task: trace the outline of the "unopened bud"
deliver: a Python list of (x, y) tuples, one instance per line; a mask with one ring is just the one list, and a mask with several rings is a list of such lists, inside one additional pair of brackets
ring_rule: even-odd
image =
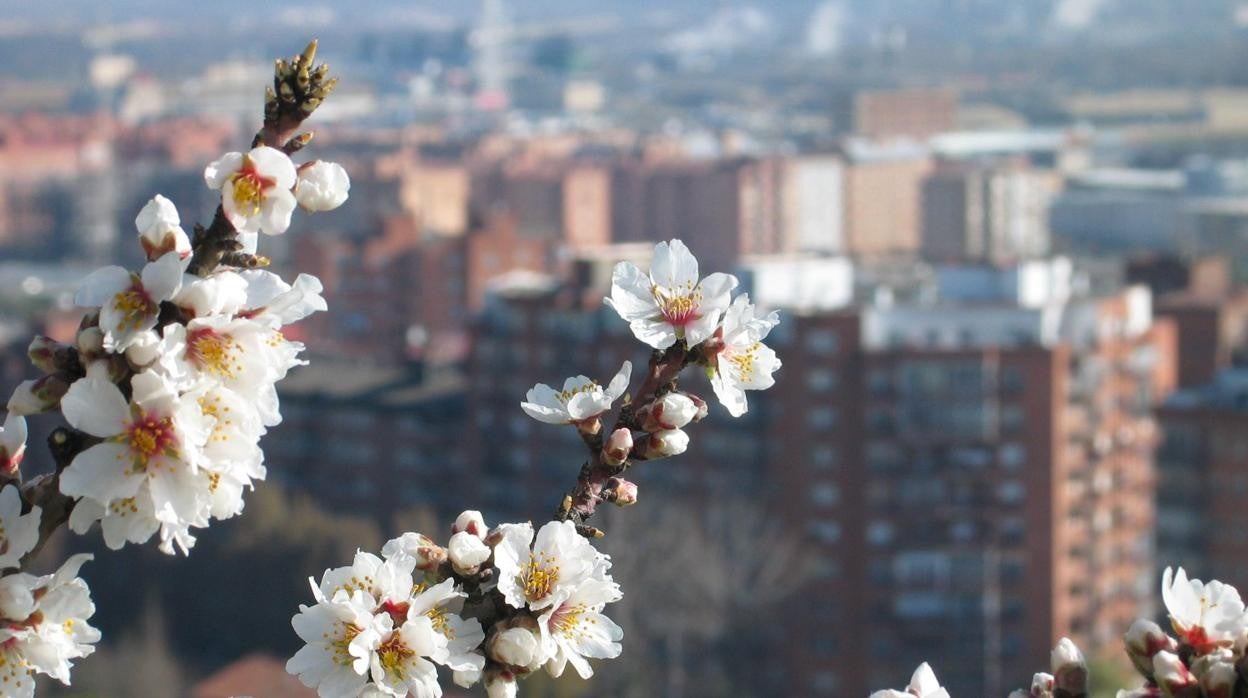
[(642, 408), (639, 414), (641, 421), (641, 429), (650, 433), (666, 430), (679, 429), (689, 424), (695, 417), (698, 411), (696, 404), (687, 396), (681, 393), (671, 392), (656, 399)]
[(635, 505), (638, 497), (638, 489), (636, 484), (630, 481), (616, 477), (612, 477), (608, 481), (604, 491), (608, 499), (617, 506), (624, 507)]
[(701, 398), (693, 394), (685, 393), (693, 401), (697, 411), (692, 420), (694, 423), (699, 422), (707, 416), (709, 412), (709, 408), (707, 402)]
[(0, 474), (11, 477), (17, 473), (25, 454), (27, 435), (27, 423), (23, 416), (10, 412), (7, 416), (0, 430)]
[(1088, 674), (1086, 661), (1083, 654), (1069, 638), (1062, 638), (1051, 652), (1051, 667), (1054, 677), (1055, 690), (1064, 691), (1072, 695), (1085, 695), (1088, 690)]
[(1173, 698), (1195, 698), (1199, 695), (1200, 689), (1196, 679), (1185, 665), (1177, 654), (1164, 650), (1156, 653), (1153, 658), (1153, 666), (1154, 678), (1165, 694)]
[(67, 346), (45, 336), (39, 335), (34, 338), (28, 348), (28, 356), (34, 366), (45, 373), (54, 373), (57, 369), (55, 354)]
[(57, 374), (53, 374), (38, 379), (25, 381), (17, 386), (9, 400), (6, 407), (7, 411), (20, 416), (24, 416), (44, 412), (56, 408), (69, 388), (69, 384), (64, 378)]
[(1030, 695), (1034, 698), (1052, 698), (1055, 680), (1051, 674), (1044, 672), (1038, 672), (1033, 675), (1030, 691)]
[(1009, 694), (1008, 698), (1029, 698), (1029, 693), (1020, 689), (1015, 689)]
[(494, 669), (485, 673), (484, 684), (488, 698), (517, 698), (517, 682), (514, 674), (509, 671)]
[(382, 555), (387, 559), (398, 556), (405, 556), (413, 558), (416, 562), (415, 568), (424, 572), (435, 571), (447, 558), (447, 550), (437, 545), (428, 537), (418, 533), (409, 532), (389, 541), (382, 547)]
[(492, 551), (478, 536), (467, 531), (461, 531), (452, 536), (446, 549), (448, 557), (454, 570), (461, 575), (471, 575), (479, 571), (480, 567), (490, 556)]
[(685, 452), (689, 443), (689, 437), (685, 432), (679, 429), (673, 429), (652, 433), (637, 446), (638, 455), (642, 458), (650, 460), (677, 455)]
[(475, 510), (466, 510), (458, 516), (451, 529), (453, 534), (465, 531), (474, 535), (483, 540), (486, 536), (488, 529), (480, 512)]
[(140, 243), (149, 261), (154, 261), (169, 252), (177, 252), (181, 259), (187, 258), (192, 252), (191, 241), (180, 225), (180, 217), (173, 203), (162, 195), (157, 195), (144, 206), (135, 219), (135, 225), (140, 237)]
[(616, 466), (620, 465), (626, 461), (633, 447), (633, 440), (631, 431), (625, 428), (615, 429), (608, 439), (603, 449), (602, 454), (603, 461), (609, 465)]
[(536, 631), (522, 625), (517, 625), (495, 632), (487, 643), (486, 650), (488, 656), (498, 663), (521, 670), (530, 671), (537, 668), (542, 660), (541, 639)]
[(482, 669), (470, 668), (466, 669), (454, 670), (452, 676), (453, 683), (462, 688), (470, 688), (479, 682), (482, 677)]
[(86, 327), (78, 331), (75, 340), (76, 345), (80, 353), (87, 356), (92, 356), (97, 355), (103, 351), (103, 345), (104, 335), (98, 326)]
[(1177, 652), (1177, 643), (1155, 622), (1142, 618), (1135, 621), (1124, 636), (1124, 643), (1127, 653), (1137, 670), (1144, 676), (1148, 678), (1153, 677), (1153, 657), (1161, 650), (1172, 652)]
[(137, 369), (148, 367), (160, 357), (161, 339), (154, 331), (148, 330), (135, 335), (125, 352), (126, 359)]
[(1207, 655), (1198, 659), (1193, 666), (1193, 671), (1199, 678), (1199, 684), (1204, 693), (1204, 698), (1233, 698), (1238, 677), (1235, 667), (1228, 658), (1213, 658)]

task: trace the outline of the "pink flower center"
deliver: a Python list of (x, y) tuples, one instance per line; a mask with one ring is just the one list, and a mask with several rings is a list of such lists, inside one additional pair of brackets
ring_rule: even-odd
[(233, 187), (233, 199), (237, 210), (244, 215), (253, 216), (260, 213), (265, 191), (275, 185), (275, 179), (261, 176), (250, 158), (244, 157), (242, 167), (230, 177)]
[(695, 288), (683, 288), (671, 289), (655, 286), (652, 291), (662, 314), (668, 323), (676, 327), (684, 327), (701, 316), (699, 312), (702, 301), (701, 291)]
[(217, 332), (210, 328), (200, 328), (188, 332), (186, 353), (188, 360), (201, 370), (229, 379), (236, 378), (241, 371), (240, 349), (236, 341), (231, 336)]
[(155, 415), (139, 412), (136, 417), (128, 426), (124, 436), (134, 459), (134, 472), (146, 471), (149, 465), (161, 455), (173, 453), (177, 442), (176, 432), (170, 416), (160, 417)]
[(137, 276), (132, 274), (132, 283), (128, 288), (116, 294), (113, 300), (113, 305), (122, 317), (118, 324), (119, 329), (131, 328), (137, 329), (158, 312), (158, 307)]
[(386, 613), (392, 618), (393, 623), (393, 627), (399, 627), (406, 621), (406, 617), (411, 604), (405, 602), (397, 602), (390, 600), (386, 600), (381, 606), (379, 611)]

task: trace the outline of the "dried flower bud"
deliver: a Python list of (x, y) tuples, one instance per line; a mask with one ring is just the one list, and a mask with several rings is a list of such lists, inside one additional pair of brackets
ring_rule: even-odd
[(54, 373), (58, 368), (55, 357), (57, 352), (68, 347), (46, 336), (38, 335), (32, 341), (28, 348), (28, 356), (34, 366), (45, 373)]
[(453, 534), (465, 531), (474, 535), (483, 540), (486, 536), (488, 529), (480, 512), (475, 510), (466, 510), (458, 516), (451, 529)]
[(1086, 661), (1083, 654), (1070, 639), (1063, 637), (1051, 652), (1051, 667), (1054, 677), (1055, 690), (1063, 690), (1074, 695), (1083, 695), (1087, 693), (1088, 673)]
[(462, 575), (468, 575), (475, 574), (483, 563), (489, 559), (492, 551), (478, 536), (467, 531), (461, 531), (452, 536), (446, 549), (448, 557), (455, 571)]
[(1135, 621), (1124, 636), (1124, 642), (1128, 656), (1139, 672), (1147, 678), (1151, 678), (1153, 674), (1153, 656), (1158, 652), (1164, 650), (1172, 652), (1177, 652), (1177, 643), (1155, 622), (1142, 618)]
[(1173, 698), (1186, 698), (1199, 696), (1199, 687), (1195, 678), (1184, 664), (1178, 655), (1164, 650), (1156, 653), (1153, 658), (1153, 669), (1155, 680), (1167, 695)]
[(679, 429), (689, 424), (694, 418), (698, 411), (696, 404), (686, 395), (679, 393), (671, 392), (656, 399), (642, 408), (639, 413), (641, 421), (641, 429), (650, 433), (666, 430)]
[(637, 446), (638, 455), (644, 459), (655, 459), (677, 455), (684, 453), (688, 446), (689, 438), (685, 432), (679, 429), (661, 431), (651, 434)]
[(7, 411), (20, 416), (24, 416), (43, 412), (56, 408), (69, 387), (69, 383), (58, 374), (53, 374), (38, 379), (25, 381), (15, 389), (6, 406)]
[(413, 558), (416, 562), (415, 568), (424, 572), (435, 571), (447, 558), (447, 550), (437, 545), (428, 537), (418, 533), (409, 532), (389, 541), (382, 548), (383, 557), (388, 558), (403, 555)]
[(513, 673), (503, 670), (492, 670), (485, 673), (484, 684), (488, 698), (515, 698), (517, 694), (517, 683)]
[(603, 461), (609, 465), (616, 466), (620, 465), (626, 461), (633, 447), (633, 440), (631, 431), (625, 428), (615, 429), (608, 439), (603, 449), (602, 454)]
[(608, 480), (604, 493), (608, 499), (617, 506), (624, 507), (635, 505), (638, 497), (638, 489), (636, 484), (623, 478), (613, 477)]
[(525, 670), (536, 669), (543, 659), (539, 634), (526, 627), (516, 626), (495, 632), (488, 642), (486, 648), (487, 656), (503, 665)]

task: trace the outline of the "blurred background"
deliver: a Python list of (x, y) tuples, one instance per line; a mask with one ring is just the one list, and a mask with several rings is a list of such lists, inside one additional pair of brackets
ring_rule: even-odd
[[(150, 546), (101, 555), (86, 570), (106, 640), (60, 696), (311, 696), (282, 670), (298, 643), (288, 619), (309, 596), (306, 578), (408, 529), (444, 537), (459, 510), (480, 507), (489, 522), (549, 517), (582, 461), (576, 434), (536, 424), (517, 408), (527, 388), (580, 372), (602, 379), (647, 356), (602, 299), (615, 261), (646, 263), (652, 241), (682, 237), (709, 271), (734, 270), (755, 301), (782, 314), (773, 342), (785, 366), (739, 421), (715, 407), (683, 457), (639, 467), (640, 504), (604, 518), (625, 600), (611, 609), (626, 631), (626, 652), (592, 680), (526, 681), (527, 696), (865, 696), (871, 688), (902, 687), (919, 661), (929, 660), (953, 696), (1003, 696), (1044, 666), (1055, 639), (1068, 634), (1090, 653), (1103, 688), (1125, 679), (1118, 639), (1133, 618), (1156, 613), (1160, 568), (1171, 563), (1242, 586), (1248, 574), (1248, 370), (1242, 370), (1248, 304), (1248, 4), (1237, 0), (682, 0), (542, 0), (168, 3), (151, 0), (0, 2), (0, 388), (34, 375), (24, 356), (32, 332), (69, 338), (81, 314), (69, 303), (75, 283), (97, 264), (140, 262), (132, 219), (155, 192), (175, 201), (187, 226), (208, 220), (217, 201), (201, 180), (205, 163), (250, 141), (275, 56), (292, 56), (314, 35), (343, 84), (310, 123), (317, 136), (307, 153), (346, 164), (354, 184), (348, 204), (261, 242), (280, 273), (310, 272), (322, 278), (331, 310), (290, 329), (313, 360), (281, 385), (285, 422), (264, 440), (270, 480), (249, 498), (245, 515), (206, 530), (189, 559), (163, 557)], [(47, 565), (74, 549), (103, 551), (96, 535), (60, 540)], [(36, 420), (29, 463), (48, 467), (38, 440), (56, 424)]]

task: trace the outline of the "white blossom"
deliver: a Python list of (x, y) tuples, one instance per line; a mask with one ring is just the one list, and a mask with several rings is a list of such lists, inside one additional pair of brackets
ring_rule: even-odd
[(685, 452), (689, 444), (689, 438), (687, 433), (679, 429), (672, 429), (656, 432), (650, 435), (640, 443), (639, 455), (646, 459), (655, 459), (679, 455)]
[(488, 698), (515, 698), (517, 695), (517, 682), (515, 676), (509, 672), (505, 671), (491, 671), (486, 674), (484, 680), (484, 684)]
[(238, 232), (248, 234), (260, 232), (271, 235), (283, 234), (288, 228), (296, 200), (291, 190), (296, 182), (296, 170), (289, 157), (278, 149), (260, 145), (246, 153), (230, 152), (208, 166), (204, 173), (205, 182), (212, 189), (222, 191), (222, 204), (226, 217)]
[(0, 473), (13, 474), (17, 472), (24, 458), (28, 431), (26, 419), (20, 414), (10, 411), (6, 416), (3, 424), (0, 428)]
[(640, 426), (643, 431), (650, 432), (683, 428), (693, 421), (698, 412), (698, 407), (690, 397), (684, 394), (676, 392), (668, 392), (641, 409), (639, 416), (641, 420)]
[(1196, 649), (1198, 653), (1204, 653), (1220, 646), (1229, 646), (1248, 630), (1248, 619), (1245, 615), (1245, 605), (1234, 587), (1215, 580), (1205, 583), (1195, 579), (1189, 580), (1181, 567), (1175, 571), (1167, 567), (1163, 574), (1162, 597), (1174, 628), (1181, 640)]
[(428, 537), (414, 532), (407, 532), (398, 537), (387, 542), (382, 549), (382, 556), (387, 559), (402, 556), (409, 557), (415, 561), (415, 569), (427, 572), (435, 570), (441, 563), (447, 560), (447, 551)]
[(123, 352), (140, 332), (155, 328), (159, 314), (161, 302), (171, 300), (181, 287), (185, 261), (175, 253), (171, 252), (147, 264), (138, 275), (118, 266), (110, 266), (97, 270), (84, 279), (75, 296), (75, 304), (84, 307), (100, 307), (99, 325), (104, 334), (104, 349), (111, 352)]
[(650, 273), (646, 274), (630, 262), (621, 262), (614, 267), (611, 295), (605, 302), (629, 323), (634, 334), (639, 340), (656, 349), (665, 350), (682, 338), (691, 349), (712, 336), (730, 302), (731, 291), (737, 286), (737, 279), (729, 274), (714, 273), (700, 280), (697, 260), (680, 239), (655, 245)]
[(15, 483), (0, 490), (0, 569), (17, 568), (22, 557), (33, 549), (38, 540), (41, 508), (33, 505), (30, 512), (22, 515), (22, 501), (18, 487)]
[(2, 695), (27, 698), (34, 693), (33, 674), (43, 674), (69, 685), (72, 660), (90, 655), (101, 634), (87, 622), (95, 611), (86, 582), (78, 577), (78, 571), (91, 555), (73, 555), (53, 574), (40, 577), (20, 572), (0, 578), (0, 688)]
[(487, 647), (487, 652), (491, 658), (502, 664), (527, 670), (531, 670), (541, 665), (549, 655), (544, 651), (542, 639), (537, 632), (525, 627), (517, 626), (494, 633)]
[(748, 410), (745, 390), (764, 390), (774, 385), (773, 374), (782, 364), (771, 348), (762, 343), (772, 328), (780, 322), (775, 311), (764, 317), (758, 317), (756, 309), (744, 294), (735, 299), (724, 315), (722, 330), (723, 347), (715, 356), (711, 383), (716, 395), (732, 416), (739, 417)]
[(494, 547), (494, 561), (498, 571), (498, 589), (508, 604), (515, 608), (541, 610), (556, 604), (567, 597), (579, 585), (592, 576), (601, 556), (586, 539), (576, 532), (575, 525), (569, 521), (547, 523), (538, 531), (535, 540), (532, 524), (504, 524), (500, 526), (501, 539)]
[(295, 186), (295, 196), (300, 206), (310, 212), (330, 211), (338, 207), (347, 200), (350, 187), (350, 181), (346, 170), (337, 163), (317, 160), (299, 168), (297, 182)]
[(915, 670), (906, 691), (886, 690), (877, 691), (871, 694), (870, 698), (950, 698), (948, 692), (940, 686), (934, 673), (928, 663), (924, 662)]
[(106, 510), (125, 509), (137, 516), (148, 504), (137, 500), (149, 497), (153, 516), (159, 523), (165, 541), (184, 540), (188, 526), (206, 526), (208, 513), (205, 482), (198, 468), (199, 450), (208, 438), (210, 426), (194, 402), (181, 399), (170, 383), (150, 371), (136, 375), (131, 379), (132, 397), (129, 404), (115, 385), (96, 377), (76, 380), (62, 400), (62, 412), (71, 426), (105, 440), (79, 453), (61, 475), (60, 488), (68, 496), (91, 498)]
[(168, 199), (158, 194), (149, 201), (140, 211), (135, 220), (135, 225), (140, 237), (140, 242), (149, 261), (153, 261), (170, 252), (176, 252), (180, 258), (184, 259), (190, 256), (192, 252), (191, 241), (181, 226), (180, 217), (174, 204)]
[(317, 603), (312, 606), (301, 605), (299, 613), (291, 620), (295, 632), (306, 644), (286, 663), (287, 672), (298, 676), (303, 685), (316, 689), (320, 698), (356, 698), (367, 681), (366, 675), (370, 668), (373, 653), (380, 643), (383, 628), (381, 619), (371, 613), (371, 600), (366, 600), (363, 592), (348, 593), (344, 591), (327, 599), (313, 583), (313, 593)]
[(190, 312), (194, 318), (217, 315), (233, 315), (242, 309), (247, 300), (248, 282), (240, 273), (227, 269), (220, 269), (204, 277), (187, 274), (184, 278), (182, 287), (172, 300), (174, 304)]
[(324, 286), (317, 277), (307, 274), (299, 274), (291, 285), (275, 274), (262, 270), (245, 270), (238, 273), (246, 282), (246, 298), (243, 304), (243, 316), (275, 329), (299, 321), (315, 312), (327, 310), (326, 300), (321, 295)]
[(631, 362), (626, 361), (605, 389), (596, 382), (582, 375), (566, 379), (560, 392), (545, 384), (536, 384), (526, 395), (526, 401), (521, 403), (522, 409), (533, 418), (548, 424), (575, 424), (589, 422), (606, 412), (611, 406), (627, 389), (632, 367)]
[(1153, 671), (1156, 682), (1161, 686), (1163, 690), (1170, 694), (1197, 683), (1196, 679), (1190, 672), (1178, 655), (1167, 651), (1160, 651), (1153, 656)]
[(561, 675), (567, 663), (571, 664), (581, 678), (588, 680), (594, 673), (587, 659), (610, 659), (620, 656), (623, 630), (601, 612), (607, 603), (618, 601), (622, 596), (618, 585), (609, 580), (590, 578), (571, 590), (563, 600), (549, 607), (539, 620), (545, 654), (550, 657), (546, 666), (549, 673), (556, 677)]
[(484, 541), (488, 533), (488, 528), (481, 513), (475, 510), (465, 510), (456, 519), (452, 527), (452, 534), (466, 532), (476, 536)]
[(448, 579), (416, 595), (411, 602), (413, 613), (426, 615), (431, 621), (434, 630), (446, 638), (446, 652), (433, 660), (457, 672), (475, 673), (479, 677), (485, 663), (485, 658), (478, 649), (485, 637), (484, 631), (479, 621), (460, 617), (465, 593), (456, 590), (452, 579)]

